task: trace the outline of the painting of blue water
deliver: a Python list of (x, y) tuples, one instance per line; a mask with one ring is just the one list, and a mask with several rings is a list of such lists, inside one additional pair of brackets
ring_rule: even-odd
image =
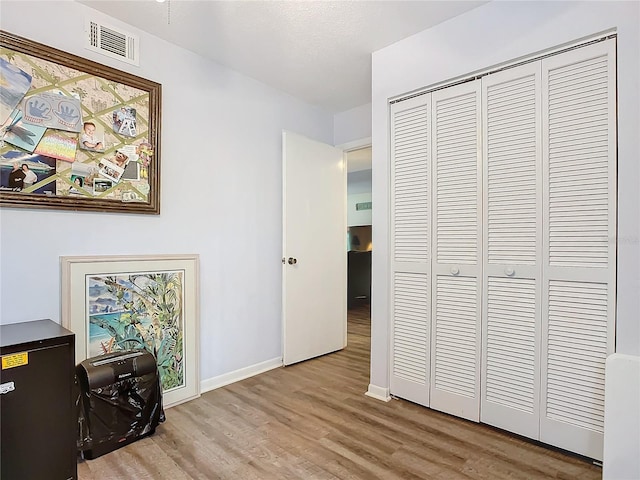
[(87, 308), (89, 324), (88, 353), (89, 357), (130, 349), (146, 349), (156, 357), (162, 385), (163, 391), (184, 386), (184, 358), (183, 271), (163, 271), (89, 276), (87, 280)]

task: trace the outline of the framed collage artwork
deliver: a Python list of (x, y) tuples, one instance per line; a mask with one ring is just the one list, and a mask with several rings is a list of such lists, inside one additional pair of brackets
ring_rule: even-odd
[(22, 208), (44, 208), (151, 214), (160, 214), (160, 154), (161, 84), (4, 32), (0, 30), (0, 77), (2, 84), (0, 99), (0, 206)]

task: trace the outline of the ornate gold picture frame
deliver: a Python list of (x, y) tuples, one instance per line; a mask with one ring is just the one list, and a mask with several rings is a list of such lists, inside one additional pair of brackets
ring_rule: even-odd
[[(13, 35), (0, 30), (0, 69), (3, 94), (0, 99), (0, 112), (12, 112), (0, 125), (0, 207), (39, 208), (149, 214), (160, 214), (160, 154), (161, 84)], [(9, 179), (13, 172), (24, 180)]]

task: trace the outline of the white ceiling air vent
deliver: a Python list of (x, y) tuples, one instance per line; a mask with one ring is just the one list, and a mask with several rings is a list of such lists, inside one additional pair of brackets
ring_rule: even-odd
[(115, 58), (134, 65), (139, 66), (139, 41), (138, 36), (92, 20), (87, 20), (85, 30), (86, 48), (110, 57)]

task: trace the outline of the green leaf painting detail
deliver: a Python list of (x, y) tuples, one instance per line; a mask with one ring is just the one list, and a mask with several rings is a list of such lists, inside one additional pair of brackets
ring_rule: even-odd
[(183, 321), (183, 271), (169, 271), (93, 276), (88, 277), (87, 289), (89, 325), (89, 356), (93, 356), (123, 350), (145, 348), (155, 356), (164, 392), (184, 385)]

